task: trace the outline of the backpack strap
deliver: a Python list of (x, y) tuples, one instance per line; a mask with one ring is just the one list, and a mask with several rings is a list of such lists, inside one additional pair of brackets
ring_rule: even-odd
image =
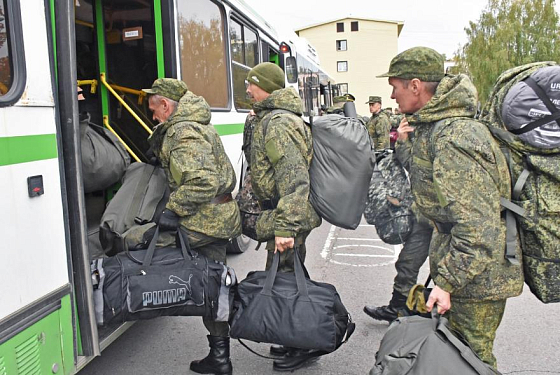
[(560, 112), (552, 102), (545, 92), (532, 77), (528, 76), (524, 81), (535, 93), (541, 100), (545, 105), (551, 114), (544, 117), (540, 119), (530, 123), (523, 127), (519, 129), (508, 130), (512, 133), (518, 135), (523, 134), (552, 121), (556, 121), (559, 127), (560, 125)]
[(286, 113), (287, 114), (293, 114), (293, 113), (287, 110), (281, 109), (275, 109), (271, 111), (271, 112), (264, 116), (262, 124), (263, 132), (263, 136), (266, 137), (266, 134), (268, 125), (272, 119), (273, 118), (278, 114)]

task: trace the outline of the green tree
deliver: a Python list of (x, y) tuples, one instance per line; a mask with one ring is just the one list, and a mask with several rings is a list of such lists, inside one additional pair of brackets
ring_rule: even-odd
[(500, 73), (510, 68), (531, 62), (542, 61), (560, 61), (560, 32), (559, 17), (554, 8), (555, 0), (490, 0), (477, 22), (470, 22), (469, 27), (465, 29), (468, 39), (467, 43), (460, 49), (455, 57), (459, 70), (469, 74), (478, 90), (480, 99), (483, 103), (487, 98), (491, 89)]

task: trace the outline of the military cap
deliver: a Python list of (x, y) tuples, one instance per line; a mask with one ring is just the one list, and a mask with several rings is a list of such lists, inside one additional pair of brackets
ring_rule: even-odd
[(177, 79), (169, 78), (159, 78), (154, 81), (150, 89), (142, 89), (145, 93), (156, 95), (160, 95), (175, 101), (178, 102), (181, 98), (188, 90), (186, 83)]
[(354, 95), (348, 93), (343, 96), (346, 98), (346, 101), (351, 102), (355, 101), (355, 99)]
[(249, 71), (247, 77), (247, 81), (254, 84), (262, 89), (268, 93), (271, 93), (276, 90), (281, 89), (285, 87), (285, 82), (284, 71), (277, 65), (273, 63), (268, 62), (264, 62), (257, 65)]
[(335, 96), (333, 99), (333, 103), (338, 103), (351, 102), (355, 100), (355, 97), (351, 94), (343, 94), (345, 95)]
[(369, 100), (364, 104), (381, 103), (382, 103), (382, 100), (380, 96), (369, 96)]
[(395, 56), (390, 63), (389, 71), (387, 73), (377, 76), (378, 78), (385, 77), (394, 77), (404, 79), (412, 79), (416, 78), (426, 82), (439, 82), (444, 76), (444, 57), (433, 49), (425, 47), (413, 47)]

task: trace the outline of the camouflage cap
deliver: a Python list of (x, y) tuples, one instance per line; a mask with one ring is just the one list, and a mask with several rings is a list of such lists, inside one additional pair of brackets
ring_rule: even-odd
[(145, 93), (156, 95), (160, 95), (175, 101), (178, 102), (181, 98), (188, 90), (186, 83), (177, 79), (169, 78), (159, 78), (154, 81), (150, 89), (142, 89)]
[(393, 58), (390, 64), (389, 70), (387, 73), (377, 76), (378, 78), (385, 77), (394, 77), (404, 79), (412, 79), (416, 78), (426, 82), (439, 82), (444, 76), (444, 57), (436, 51), (430, 48), (424, 47), (414, 47), (402, 52)]
[(382, 100), (380, 96), (369, 96), (369, 100), (364, 104), (381, 103), (382, 103)]
[(333, 99), (333, 103), (338, 103), (351, 102), (355, 101), (355, 97), (351, 94), (343, 94), (345, 95), (335, 96)]

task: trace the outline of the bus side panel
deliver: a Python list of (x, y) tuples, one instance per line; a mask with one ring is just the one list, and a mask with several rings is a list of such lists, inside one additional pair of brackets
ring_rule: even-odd
[[(21, 312), (30, 304), (51, 292), (69, 283), (69, 276), (65, 236), (60, 171), (57, 145), (55, 115), (49, 61), (44, 0), (26, 1), (21, 13), (27, 75), (27, 85), (21, 99), (13, 106), (0, 108), (0, 190), (3, 196), (0, 200), (0, 211), (3, 223), (0, 227), (2, 258), (0, 265), (0, 323), (12, 314)], [(28, 192), (28, 177), (43, 176), (44, 194), (31, 198)]]
[(75, 372), (73, 349), (73, 338), (70, 296), (66, 295), (60, 302), (58, 308), (26, 329), (0, 345), (0, 373), (5, 374), (71, 374)]

